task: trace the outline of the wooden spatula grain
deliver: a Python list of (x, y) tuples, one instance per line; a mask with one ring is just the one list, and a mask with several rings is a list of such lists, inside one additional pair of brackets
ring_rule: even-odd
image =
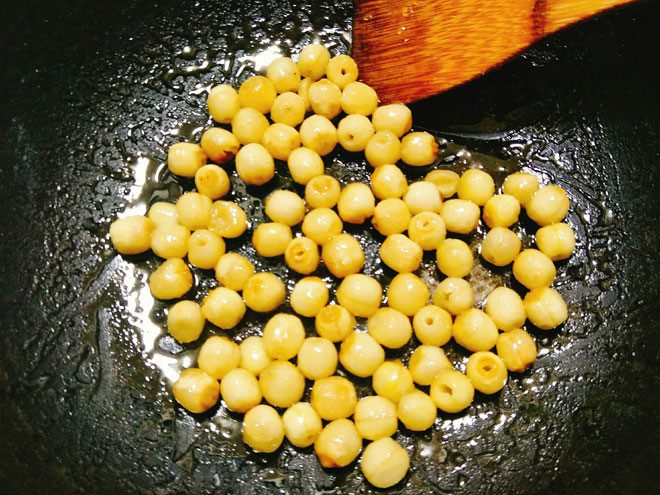
[(635, 0), (357, 0), (354, 21), (352, 55), (359, 64), (362, 80), (375, 88), (383, 102), (419, 100), (461, 84), (497, 66), (541, 38), (560, 29), (605, 10)]

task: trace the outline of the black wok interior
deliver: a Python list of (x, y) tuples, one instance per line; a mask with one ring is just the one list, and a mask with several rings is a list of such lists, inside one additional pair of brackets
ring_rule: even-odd
[[(267, 457), (249, 454), (237, 439), (238, 417), (218, 409), (194, 418), (172, 402), (169, 386), (144, 343), (144, 324), (162, 325), (165, 305), (151, 307), (145, 321), (140, 299), (127, 303), (127, 294), (139, 294), (145, 271), (157, 265), (151, 255), (124, 259), (112, 251), (107, 234), (110, 221), (131, 202), (137, 204), (180, 193), (180, 185), (161, 170), (169, 143), (196, 137), (207, 124), (204, 89), (212, 83), (240, 81), (250, 73), (251, 56), (275, 45), (285, 54), (294, 53), (316, 35), (336, 53), (349, 51), (352, 4), (346, 1), (172, 1), (6, 0), (0, 4), (0, 442), (0, 494), (371, 493), (356, 466), (334, 471), (321, 470), (312, 452), (285, 447)], [(559, 266), (557, 285), (570, 306), (569, 322), (557, 333), (534, 331), (543, 351), (528, 373), (511, 378), (501, 395), (480, 398), (463, 416), (441, 416), (435, 430), (419, 434), (400, 430), (396, 438), (411, 452), (412, 470), (391, 493), (490, 494), (657, 493), (660, 482), (658, 455), (658, 217), (660, 98), (659, 2), (647, 1), (614, 11), (555, 35), (481, 79), (413, 106), (416, 124), (448, 139), (440, 166), (462, 168), (477, 160), (494, 170), (525, 167), (566, 188), (575, 203), (568, 220), (579, 235), (576, 256)], [(369, 171), (354, 157), (337, 153), (330, 168), (344, 179), (365, 179)], [(264, 216), (257, 200), (267, 192), (237, 187), (234, 193), (257, 221)], [(163, 336), (155, 336), (155, 350), (174, 359), (194, 353)], [(262, 320), (251, 319), (236, 334), (254, 333)], [(258, 267), (286, 274), (280, 263), (260, 261)], [(200, 278), (196, 298), (211, 286), (210, 277)], [(373, 263), (366, 269), (386, 277)]]

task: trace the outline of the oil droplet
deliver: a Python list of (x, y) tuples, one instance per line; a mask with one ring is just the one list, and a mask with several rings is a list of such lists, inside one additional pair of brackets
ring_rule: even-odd
[(431, 445), (424, 443), (420, 443), (419, 446), (419, 456), (423, 458), (427, 458), (431, 457), (434, 453), (436, 448), (435, 445)]
[(414, 13), (414, 8), (411, 6), (404, 6), (402, 9), (402, 15), (403, 17), (407, 17), (412, 14)]
[(462, 487), (467, 483), (468, 479), (469, 478), (465, 475), (461, 473), (459, 473), (457, 477), (458, 484), (461, 488)]
[(241, 63), (247, 61), (252, 62), (255, 70), (259, 71), (266, 68), (276, 59), (282, 56), (282, 54), (279, 46), (275, 45), (270, 46), (270, 47), (255, 55), (247, 55), (238, 59)]
[(434, 434), (434, 438), (428, 443), (421, 441), (417, 444), (417, 456), (429, 462), (438, 463), (444, 463), (447, 458), (447, 451), (442, 447), (440, 438), (436, 438)]
[(263, 476), (264, 481), (271, 483), (280, 488), (285, 479), (285, 474), (280, 469), (276, 468), (267, 468), (261, 472)]
[(205, 85), (200, 85), (190, 91), (190, 94), (197, 95), (205, 93), (209, 93), (214, 84), (210, 83)]
[(187, 122), (165, 132), (168, 133), (167, 134), (181, 138), (182, 140), (191, 141), (198, 141), (200, 136), (198, 136), (204, 129), (207, 123), (197, 122)]

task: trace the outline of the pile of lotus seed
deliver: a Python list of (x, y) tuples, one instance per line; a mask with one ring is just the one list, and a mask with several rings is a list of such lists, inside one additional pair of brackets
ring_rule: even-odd
[[(248, 258), (226, 250), (224, 239), (241, 237), (250, 225), (246, 214), (238, 204), (221, 199), (230, 191), (230, 180), (223, 166), (234, 162), (238, 177), (247, 184), (259, 187), (275, 176), (275, 160), (286, 161), (293, 181), (304, 186), (304, 199), (291, 190), (274, 190), (263, 203), (270, 222), (256, 225), (251, 240), (260, 257), (282, 257), (289, 268), (303, 276), (288, 295), (293, 314), (275, 313), (265, 325), (261, 336), (250, 336), (238, 344), (228, 336), (212, 336), (201, 346), (196, 367), (184, 370), (172, 388), (176, 401), (191, 413), (202, 413), (215, 406), (221, 396), (227, 409), (244, 414), (242, 440), (256, 452), (277, 451), (285, 437), (296, 447), (313, 446), (320, 463), (327, 468), (347, 466), (354, 461), (368, 440), (359, 464), (366, 479), (376, 487), (390, 487), (401, 481), (409, 469), (409, 452), (391, 438), (400, 423), (409, 430), (420, 431), (433, 427), (438, 411), (457, 413), (471, 405), (475, 392), (492, 395), (502, 389), (510, 372), (522, 372), (536, 360), (536, 343), (523, 328), (527, 319), (539, 329), (552, 329), (566, 321), (568, 308), (559, 293), (551, 287), (556, 273), (553, 261), (568, 259), (575, 247), (574, 232), (563, 220), (570, 206), (566, 193), (554, 184), (541, 187), (535, 175), (518, 171), (505, 179), (501, 194), (495, 194), (493, 177), (479, 169), (469, 169), (460, 176), (451, 170), (431, 170), (424, 179), (409, 184), (397, 162), (420, 168), (435, 163), (439, 148), (432, 134), (412, 131), (412, 112), (403, 104), (380, 105), (375, 90), (358, 80), (358, 66), (348, 55), (331, 56), (326, 48), (315, 43), (302, 49), (296, 62), (285, 56), (270, 63), (265, 76), (249, 76), (237, 90), (225, 84), (212, 87), (207, 101), (210, 114), (219, 125), (204, 131), (200, 144), (180, 142), (168, 149), (168, 168), (174, 175), (194, 179), (196, 191), (183, 193), (176, 203), (153, 203), (146, 216), (128, 216), (115, 220), (109, 233), (117, 252), (130, 256), (150, 250), (165, 261), (149, 276), (149, 287), (154, 297), (161, 300), (181, 299), (167, 310), (167, 331), (181, 344), (198, 340), (207, 320), (223, 332), (238, 326), (247, 311), (273, 313), (288, 299), (284, 281), (271, 272), (257, 273)], [(489, 229), (481, 245), (481, 257), (498, 268), (512, 264), (514, 278), (529, 290), (523, 299), (512, 289), (499, 286), (488, 295), (483, 310), (475, 307), (472, 288), (465, 279), (473, 267), (473, 253), (464, 240), (448, 238), (446, 233), (471, 234), (482, 218)], [(383, 289), (376, 279), (361, 273), (366, 256), (357, 238), (343, 230), (344, 223), (365, 224), (369, 221), (383, 238), (379, 253), (382, 263), (397, 273), (386, 290), (386, 306), (382, 306)], [(357, 182), (343, 186), (325, 171), (323, 158), (338, 144), (350, 152), (363, 152), (373, 169), (370, 185)], [(219, 286), (208, 293), (201, 304), (184, 298), (194, 283), (189, 265), (214, 272)], [(427, 250), (436, 250), (438, 269), (445, 277), (433, 291), (415, 274)], [(541, 227), (535, 235), (537, 249), (521, 249), (521, 240), (509, 227), (518, 221), (521, 210)], [(454, 369), (441, 346), (453, 339), (471, 353), (464, 373)], [(373, 395), (358, 400), (353, 382), (336, 374), (339, 363), (347, 376), (372, 377)], [(400, 349), (414, 337), (420, 343), (405, 365), (400, 361), (385, 361), (385, 349)], [(321, 263), (340, 281), (333, 304), (325, 281), (313, 275)], [(307, 337), (301, 317), (314, 319), (317, 336)], [(366, 319), (367, 332), (355, 331), (357, 317)], [(302, 402), (307, 380), (313, 382), (309, 402)]]

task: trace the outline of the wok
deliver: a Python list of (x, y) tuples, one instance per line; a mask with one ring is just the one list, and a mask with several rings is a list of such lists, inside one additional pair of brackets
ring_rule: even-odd
[[(151, 255), (123, 258), (112, 251), (107, 234), (110, 221), (126, 208), (140, 213), (153, 200), (177, 196), (182, 186), (163, 167), (168, 144), (197, 137), (209, 122), (203, 100), (211, 83), (240, 81), (275, 53), (292, 54), (316, 36), (336, 53), (349, 50), (352, 6), (348, 1), (252, 2), (25, 0), (0, 4), (0, 402), (0, 493), (9, 494), (371, 493), (355, 465), (339, 470), (322, 470), (311, 451), (283, 447), (273, 455), (251, 455), (240, 442), (240, 419), (220, 407), (195, 418), (173, 404), (169, 380), (194, 358), (196, 345), (180, 346), (162, 333), (166, 305), (153, 302), (143, 284), (157, 262)], [(540, 344), (540, 358), (526, 374), (512, 377), (500, 395), (479, 398), (464, 415), (441, 415), (433, 430), (418, 435), (401, 429), (396, 437), (411, 453), (412, 471), (391, 493), (521, 494), (564, 493), (657, 493), (659, 485), (658, 439), (658, 216), (660, 95), (659, 2), (643, 2), (612, 12), (552, 37), (482, 79), (413, 106), (416, 124), (445, 138), (440, 166), (462, 169), (477, 160), (501, 180), (505, 172), (524, 167), (565, 188), (574, 202), (568, 220), (578, 234), (576, 255), (559, 266), (557, 285), (571, 307), (568, 322), (557, 332), (532, 331)], [(264, 218), (260, 200), (272, 187), (289, 185), (283, 173), (268, 188), (246, 189), (234, 178), (233, 196), (248, 210), (254, 225)], [(328, 168), (343, 180), (367, 180), (369, 171), (360, 157), (337, 152)], [(257, 259), (249, 246), (231, 245), (254, 258), (259, 268), (289, 276), (281, 263)], [(481, 266), (473, 276), (475, 283), (493, 278), (510, 284), (510, 274)], [(257, 332), (264, 318), (252, 316), (235, 333), (239, 338)], [(194, 297), (199, 298), (212, 284), (211, 275), (198, 273)], [(391, 275), (370, 255), (365, 272), (387, 279)], [(369, 231), (359, 238), (373, 256), (375, 235)], [(422, 269), (430, 279), (437, 276), (429, 258)], [(450, 356), (461, 365), (465, 356), (452, 347)]]

